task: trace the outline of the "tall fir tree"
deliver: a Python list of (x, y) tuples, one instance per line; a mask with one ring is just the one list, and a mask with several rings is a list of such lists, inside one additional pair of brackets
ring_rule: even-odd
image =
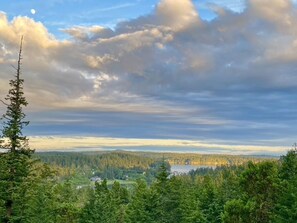
[(21, 221), (21, 216), (17, 214), (20, 201), (22, 196), (22, 189), (20, 189), (22, 184), (29, 173), (31, 164), (30, 157), (33, 152), (28, 145), (28, 140), (26, 136), (23, 136), (22, 132), (23, 128), (29, 124), (29, 122), (24, 120), (26, 116), (22, 109), (28, 104), (24, 96), (23, 87), (24, 80), (20, 78), (21, 72), (22, 48), (23, 38), (22, 36), (21, 40), (16, 71), (15, 78), (9, 82), (11, 88), (6, 96), (5, 101), (0, 101), (8, 108), (2, 118), (3, 122), (0, 144), (1, 153), (0, 154), (0, 204), (2, 204), (0, 221), (5, 223), (10, 222), (17, 222)]
[(131, 201), (128, 206), (127, 213), (127, 222), (130, 223), (142, 223), (140, 222), (152, 223), (154, 222), (151, 216), (152, 214), (152, 210), (150, 207), (151, 200), (150, 197), (150, 192), (146, 185), (145, 181), (138, 180), (133, 193)]
[(91, 192), (89, 200), (83, 208), (81, 212), (80, 223), (90, 223), (94, 222), (103, 223), (118, 223), (118, 216), (119, 206), (117, 206), (116, 202), (112, 195), (112, 193), (108, 188), (107, 184), (107, 180), (104, 180), (100, 183), (95, 182), (95, 190)]
[(293, 223), (297, 222), (297, 188), (297, 148), (295, 143), (292, 149), (286, 155), (281, 157), (280, 161), (281, 165), (279, 173), (280, 180), (281, 180), (279, 193), (277, 195), (277, 202), (275, 210), (274, 222), (279, 223)]
[(155, 217), (154, 221), (157, 222), (163, 223), (167, 222), (166, 215), (167, 215), (168, 203), (169, 175), (170, 175), (166, 165), (164, 157), (163, 156), (163, 161), (159, 169), (158, 173), (156, 177), (156, 181), (152, 186), (152, 193), (155, 198), (154, 203), (155, 201), (155, 207), (154, 214), (155, 212)]
[(274, 215), (273, 211), (275, 210), (276, 200), (277, 195), (279, 192), (278, 187), (279, 183), (278, 172), (278, 166), (276, 162), (270, 161), (267, 161), (256, 164), (249, 162), (246, 169), (242, 172), (240, 180), (241, 196), (239, 199), (234, 199), (227, 202), (226, 203), (222, 217), (224, 223), (238, 222), (247, 223), (245, 222), (254, 223), (267, 223), (274, 222), (272, 220)]
[(33, 152), (28, 145), (28, 141), (27, 137), (22, 135), (22, 129), (30, 123), (24, 120), (26, 116), (23, 111), (23, 107), (25, 107), (29, 104), (24, 96), (23, 87), (24, 79), (21, 78), (21, 70), (22, 50), (23, 36), (21, 39), (17, 65), (15, 77), (14, 79), (10, 80), (10, 85), (11, 89), (9, 90), (8, 94), (5, 99), (7, 101), (5, 102), (1, 100), (2, 103), (7, 106), (7, 110), (5, 114), (4, 114), (2, 118), (3, 122), (2, 135), (2, 139), (0, 142), (0, 148), (12, 153), (22, 153), (28, 155)]

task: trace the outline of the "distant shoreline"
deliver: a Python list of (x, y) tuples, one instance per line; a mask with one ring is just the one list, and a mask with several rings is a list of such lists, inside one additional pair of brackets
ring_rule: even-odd
[(235, 152), (233, 153), (215, 153), (212, 151), (200, 150), (192, 151), (164, 150), (156, 150), (158, 149), (152, 150), (143, 150), (135, 148), (134, 149), (130, 149), (108, 148), (72, 148), (70, 149), (48, 149), (36, 150), (36, 153), (93, 153), (91, 152), (100, 153), (120, 152), (135, 153), (139, 153), (166, 154), (184, 154), (203, 155), (234, 156), (257, 157), (277, 158), (281, 158), (282, 154), (266, 154), (262, 153), (262, 154), (253, 153), (247, 154)]
[(86, 151), (82, 152), (60, 151), (49, 151), (37, 152), (36, 155), (45, 156), (58, 156), (67, 157), (73, 155), (80, 157), (100, 156), (111, 153), (116, 154), (124, 154), (155, 159), (160, 160), (165, 159), (170, 165), (195, 166), (208, 166), (215, 167), (219, 166), (240, 165), (251, 161), (256, 163), (261, 162), (267, 160), (278, 160), (280, 156), (260, 155), (241, 155), (219, 154), (212, 154), (190, 153), (174, 153), (168, 152), (164, 153), (158, 152), (134, 151), (112, 150), (102, 150), (98, 151)]

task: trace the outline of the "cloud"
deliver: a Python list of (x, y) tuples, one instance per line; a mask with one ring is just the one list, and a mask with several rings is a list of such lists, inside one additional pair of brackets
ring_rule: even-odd
[[(114, 30), (96, 25), (87, 27), (81, 26), (66, 27), (63, 31), (71, 37), (67, 40), (60, 40), (48, 32), (47, 28), (42, 24), (26, 17), (16, 17), (10, 22), (4, 13), (0, 13), (0, 93), (8, 92), (5, 84), (11, 76), (10, 64), (14, 64), (21, 34), (25, 36), (23, 65), (26, 93), (33, 109), (48, 109), (76, 113), (72, 110), (84, 112), (95, 111), (99, 113), (94, 119), (106, 117), (99, 112), (115, 111), (122, 114), (122, 119), (140, 116), (149, 128), (155, 130), (155, 137), (168, 133), (168, 137), (187, 136), (223, 140), (252, 140), (256, 143), (264, 143), (271, 144), (271, 140), (277, 138), (285, 144), (288, 139), (294, 140), (296, 100), (292, 95), (296, 95), (297, 79), (296, 75), (297, 45), (297, 33), (295, 28), (297, 24), (296, 7), (290, 0), (248, 0), (245, 9), (241, 12), (236, 12), (220, 7), (217, 17), (209, 22), (201, 19), (191, 0), (162, 0), (150, 14), (134, 19), (118, 23)], [(154, 118), (160, 122), (155, 129), (149, 124)], [(108, 122), (118, 116), (108, 116)], [(151, 134), (143, 131), (143, 138)], [(130, 123), (124, 123), (121, 128), (127, 127)], [(110, 135), (116, 130), (110, 129)]]
[(163, 0), (157, 5), (156, 10), (156, 19), (160, 25), (164, 25), (170, 27), (174, 30), (178, 30), (186, 28), (186, 27), (195, 23), (200, 23), (200, 18), (199, 20), (198, 14), (191, 0)]
[(282, 154), (289, 148), (277, 147), (256, 146), (252, 145), (235, 145), (213, 144), (201, 141), (185, 140), (157, 139), (138, 139), (132, 138), (128, 139), (122, 138), (111, 138), (103, 137), (99, 138), (93, 137), (78, 137), (74, 138), (66, 137), (31, 137), (30, 141), (32, 148), (39, 152), (46, 151), (83, 151), (101, 150), (123, 148), (126, 150), (134, 150), (134, 148), (145, 151), (145, 148), (152, 148), (156, 147), (162, 151), (181, 151), (189, 149), (193, 152), (199, 153), (207, 151), (209, 153), (217, 153), (217, 151), (222, 151), (219, 153), (230, 154), (255, 154), (263, 152), (275, 154)]
[(258, 18), (262, 18), (270, 22), (275, 23), (279, 25), (286, 26), (286, 27), (291, 26), (296, 22), (296, 18), (293, 13), (297, 10), (293, 8), (293, 2), (289, 0), (250, 0), (249, 2), (248, 0), (250, 10), (257, 15)]
[(111, 29), (102, 27), (103, 26), (96, 26), (86, 27), (80, 26), (76, 26), (71, 28), (63, 30), (66, 33), (70, 35), (77, 40), (84, 41), (91, 41), (92, 39), (103, 38), (108, 38), (112, 36), (113, 36), (113, 32)]
[[(8, 82), (14, 72), (13, 68), (9, 70), (11, 64), (15, 65), (16, 61), (19, 44), (21, 36), (24, 36), (23, 62), (24, 77), (26, 80), (26, 91), (34, 105), (51, 106), (53, 102), (67, 100), (70, 98), (76, 98), (81, 96), (81, 94), (92, 86), (92, 82), (84, 78), (82, 71), (73, 69), (70, 64), (65, 65), (59, 59), (62, 57), (71, 57), (60, 53), (62, 52), (66, 53), (71, 47), (72, 43), (67, 41), (60, 41), (55, 39), (42, 24), (26, 17), (19, 17), (15, 18), (10, 22), (7, 20), (6, 15), (2, 13), (0, 20), (0, 38), (2, 47), (1, 68), (1, 83)], [(76, 88), (79, 84), (80, 88)]]
[(109, 7), (97, 10), (95, 11), (98, 12), (103, 12), (115, 10), (129, 7), (134, 6), (135, 6), (135, 4), (129, 3), (126, 3), (122, 4), (116, 5)]

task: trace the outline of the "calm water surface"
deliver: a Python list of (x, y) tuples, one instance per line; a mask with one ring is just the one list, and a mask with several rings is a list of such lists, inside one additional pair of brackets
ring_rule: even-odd
[(199, 168), (216, 168), (213, 166), (205, 166), (189, 165), (172, 165), (171, 167), (171, 171), (172, 173), (176, 172), (174, 173), (184, 174), (190, 172), (191, 170), (195, 170)]

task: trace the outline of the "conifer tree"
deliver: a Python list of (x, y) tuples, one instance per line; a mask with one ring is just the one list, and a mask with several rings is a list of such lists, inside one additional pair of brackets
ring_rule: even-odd
[(4, 101), (0, 101), (8, 108), (2, 118), (3, 122), (0, 144), (0, 204), (3, 204), (0, 218), (0, 221), (5, 223), (10, 222), (17, 222), (21, 221), (21, 215), (17, 214), (23, 195), (24, 190), (20, 190), (22, 183), (29, 173), (30, 169), (30, 157), (33, 152), (28, 145), (28, 139), (22, 133), (22, 129), (30, 123), (24, 120), (25, 115), (22, 109), (24, 107), (28, 104), (24, 96), (23, 87), (24, 80), (20, 78), (21, 72), (22, 48), (23, 36), (21, 40), (16, 71), (15, 78), (9, 81), (11, 87)]
[(155, 207), (151, 207), (152, 202), (151, 201), (150, 191), (147, 187), (145, 182), (140, 180), (138, 180), (133, 193), (131, 201), (128, 206), (127, 213), (128, 214), (127, 218), (128, 218), (127, 222), (130, 223), (138, 223), (142, 222), (151, 223), (155, 222), (152, 216), (154, 211)]
[(2, 118), (3, 120), (2, 139), (0, 142), (0, 148), (12, 153), (16, 153), (17, 152), (29, 155), (32, 151), (28, 145), (28, 141), (27, 137), (22, 135), (22, 129), (30, 123), (24, 120), (26, 116), (22, 109), (22, 108), (27, 106), (28, 102), (24, 96), (23, 87), (24, 79), (20, 78), (21, 72), (22, 48), (23, 36), (21, 40), (16, 71), (15, 78), (10, 80), (10, 84), (11, 88), (8, 93), (5, 99), (8, 102), (0, 101), (7, 106), (7, 110), (5, 114), (4, 114)]
[(277, 196), (277, 204), (275, 209), (276, 211), (274, 221), (278, 223), (293, 223), (297, 222), (297, 188), (297, 151), (296, 144), (294, 144), (293, 149), (288, 152), (285, 156), (281, 157), (281, 166), (279, 174), (280, 180), (281, 180), (279, 192)]
[(154, 221), (157, 222), (163, 223), (167, 222), (166, 217), (168, 200), (169, 172), (166, 166), (166, 164), (164, 159), (163, 157), (163, 161), (160, 167), (159, 166), (159, 171), (156, 177), (156, 181), (152, 186), (152, 193), (155, 198), (155, 205), (154, 203), (155, 208), (154, 213), (155, 211), (155, 217)]
[(118, 223), (118, 218), (117, 214), (118, 208), (114, 199), (113, 199), (111, 191), (108, 188), (107, 184), (107, 180), (104, 180), (100, 183), (95, 182), (95, 190), (90, 194), (90, 198), (88, 202), (82, 210), (80, 220), (81, 223), (89, 223), (94, 222), (103, 223)]
[(246, 169), (242, 172), (240, 180), (241, 196), (239, 199), (234, 199), (227, 202), (224, 209), (226, 211), (222, 214), (223, 222), (225, 223), (238, 222), (247, 223), (245, 222), (254, 223), (268, 223), (272, 222), (273, 215), (273, 211), (275, 208), (278, 191), (279, 180), (278, 175), (278, 167), (276, 163), (271, 161), (267, 161), (256, 164), (249, 162)]

